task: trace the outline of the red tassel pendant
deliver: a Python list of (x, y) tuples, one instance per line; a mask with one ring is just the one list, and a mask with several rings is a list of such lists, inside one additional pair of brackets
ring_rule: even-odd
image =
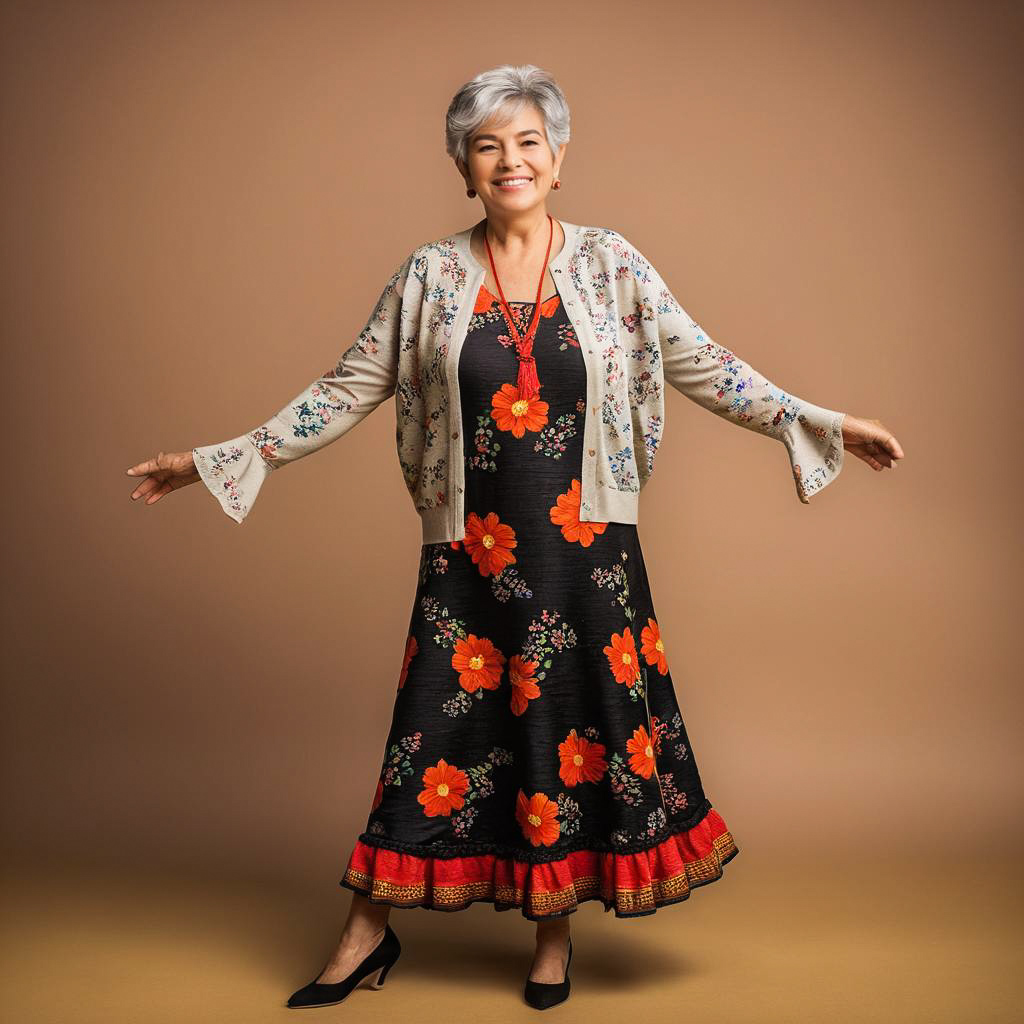
[(504, 295), (485, 230), (484, 237), (493, 276), (497, 286), (502, 307), (511, 335), (515, 341), (519, 365), (517, 384), (520, 398), (536, 398), (541, 387), (532, 350), (540, 318), (540, 300), (553, 237), (553, 220), (549, 213), (549, 238), (543, 266), (541, 272), (533, 314), (529, 327), (525, 335), (520, 335)]

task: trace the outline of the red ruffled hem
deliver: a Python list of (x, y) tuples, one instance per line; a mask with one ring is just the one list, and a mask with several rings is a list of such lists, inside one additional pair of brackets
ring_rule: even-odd
[(534, 920), (574, 913), (582, 902), (599, 900), (619, 918), (653, 914), (660, 907), (687, 899), (693, 888), (716, 880), (723, 875), (723, 866), (739, 852), (724, 820), (711, 808), (701, 822), (640, 853), (623, 853), (583, 850), (571, 852), (561, 860), (536, 864), (490, 854), (452, 858), (424, 857), (379, 848), (358, 840), (340, 885), (362, 894), (375, 903), (450, 911), (462, 910), (474, 902), (492, 902), (496, 910), (520, 909), (525, 917)]

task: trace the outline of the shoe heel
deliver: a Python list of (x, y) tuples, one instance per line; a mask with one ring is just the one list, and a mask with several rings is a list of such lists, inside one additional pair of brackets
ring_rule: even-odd
[(377, 973), (375, 978), (371, 973), (366, 980), (366, 987), (376, 990), (380, 989), (383, 985), (388, 972), (393, 964), (393, 962), (383, 966)]

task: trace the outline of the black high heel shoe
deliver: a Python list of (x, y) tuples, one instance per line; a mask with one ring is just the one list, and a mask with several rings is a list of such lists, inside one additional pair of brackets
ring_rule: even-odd
[(383, 939), (353, 970), (347, 977), (336, 983), (321, 983), (315, 980), (293, 993), (287, 1001), (287, 1007), (298, 1008), (329, 1005), (340, 1003), (365, 980), (369, 978), (369, 988), (380, 989), (388, 972), (397, 960), (401, 951), (399, 939), (388, 922)]
[(527, 979), (525, 984), (524, 993), (525, 1000), (531, 1006), (538, 1009), (546, 1009), (564, 1001), (568, 998), (570, 991), (569, 966), (572, 956), (572, 941), (570, 936), (565, 975), (562, 981), (557, 983), (543, 983)]

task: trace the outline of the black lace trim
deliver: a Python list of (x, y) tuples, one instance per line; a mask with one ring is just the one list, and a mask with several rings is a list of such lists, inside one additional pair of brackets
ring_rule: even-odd
[(710, 800), (705, 799), (688, 819), (678, 819), (671, 821), (654, 835), (629, 844), (615, 844), (605, 838), (591, 837), (574, 837), (572, 841), (544, 850), (527, 850), (495, 843), (473, 842), (458, 843), (449, 841), (421, 844), (398, 841), (381, 835), (364, 832), (357, 837), (364, 844), (394, 852), (411, 854), (419, 857), (447, 859), (491, 854), (504, 858), (535, 864), (555, 862), (564, 859), (568, 854), (582, 850), (627, 854), (644, 852), (653, 848), (672, 836), (691, 829), (704, 820), (712, 806)]

